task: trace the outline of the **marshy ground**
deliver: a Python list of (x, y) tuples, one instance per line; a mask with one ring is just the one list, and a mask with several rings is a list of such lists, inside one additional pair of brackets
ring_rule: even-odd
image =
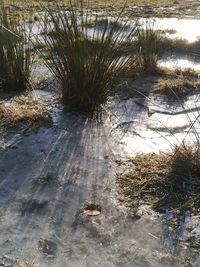
[[(170, 16), (174, 17), (185, 16), (192, 16), (192, 17), (200, 15), (200, 6), (199, 1), (193, 0), (180, 0), (176, 1), (172, 0), (162, 0), (158, 2), (157, 0), (148, 0), (150, 1), (142, 0), (138, 0), (134, 1), (128, 0), (127, 3), (127, 13), (131, 13), (135, 16), (140, 17), (147, 16), (166, 17)], [(91, 7), (98, 9), (102, 9), (108, 13), (112, 14), (112, 12), (118, 12), (119, 8), (124, 7), (124, 1), (120, 0), (114, 1), (96, 0), (91, 3)], [(38, 5), (38, 1), (24, 1), (18, 0), (13, 2), (12, 0), (4, 0), (5, 4), (11, 5), (15, 8), (20, 9), (27, 9), (27, 7), (35, 9), (41, 6)], [(68, 4), (70, 1), (64, 0), (64, 4)], [(49, 1), (43, 1), (44, 5)]]
[[(0, 251), (0, 266), (58, 266), (81, 267), (86, 266), (133, 267), (179, 267), (200, 266), (199, 252), (200, 248), (199, 190), (198, 172), (194, 180), (188, 181), (187, 177), (182, 180), (173, 169), (171, 149), (183, 141), (195, 141), (199, 133), (199, 111), (200, 107), (199, 90), (199, 70), (188, 69), (186, 64), (177, 69), (175, 64), (169, 69), (161, 62), (167, 63), (169, 57), (180, 55), (176, 61), (181, 60), (186, 56), (193, 66), (198, 65), (198, 56), (188, 57), (188, 41), (179, 49), (170, 43), (170, 52), (159, 54), (157, 71), (153, 73), (143, 69), (122, 74), (117, 85), (117, 93), (111, 97), (99, 118), (95, 119), (85, 114), (67, 110), (61, 102), (57, 86), (49, 74), (47, 69), (37, 62), (34, 70), (40, 82), (34, 89), (21, 94), (1, 93), (0, 98)], [(166, 16), (189, 15), (196, 16), (200, 10), (200, 3), (194, 1), (172, 1), (160, 1), (159, 5), (151, 0), (148, 4), (140, 1), (130, 10), (139, 16)], [(114, 8), (108, 7), (105, 11), (114, 14)], [(189, 23), (188, 29), (193, 22), (184, 19), (184, 23)], [(178, 180), (172, 180), (175, 174)], [(190, 190), (186, 190), (187, 182)], [(44, 82), (44, 77), (49, 77)], [(178, 183), (179, 187), (175, 190)]]

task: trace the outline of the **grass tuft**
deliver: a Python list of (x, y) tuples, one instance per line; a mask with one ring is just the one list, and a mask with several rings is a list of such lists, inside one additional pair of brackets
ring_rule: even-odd
[[(105, 27), (100, 31), (97, 26), (93, 28), (86, 26), (90, 16), (90, 11), (81, 6), (79, 10), (76, 5), (71, 7), (70, 12), (64, 12), (59, 4), (53, 4), (47, 8), (47, 12), (51, 19), (51, 22), (48, 27), (45, 26), (43, 30), (43, 41), (47, 49), (42, 51), (42, 55), (45, 63), (54, 76), (58, 83), (62, 93), (62, 97), (64, 104), (76, 109), (88, 112), (93, 112), (99, 109), (108, 100), (109, 96), (113, 94), (117, 80), (122, 68), (129, 58), (121, 58), (121, 47), (122, 43), (133, 38), (135, 28), (125, 32), (126, 23), (122, 25), (118, 23), (120, 16), (116, 19), (115, 23), (109, 24), (105, 24)], [(98, 16), (95, 23), (98, 24)], [(118, 26), (116, 30), (116, 23)]]
[(159, 48), (158, 46), (161, 36), (160, 32), (154, 29), (154, 27), (153, 23), (146, 23), (146, 25), (144, 29), (143, 28), (139, 28), (137, 35), (137, 37), (136, 46), (138, 50), (137, 53), (138, 61), (137, 63), (143, 71), (149, 74), (156, 73), (157, 73), (158, 68), (157, 64), (158, 60), (158, 54)]
[(18, 14), (11, 10), (11, 8), (6, 8), (2, 5), (0, 9), (0, 71), (0, 90), (7, 91), (15, 91), (20, 92), (28, 88), (30, 84), (29, 82), (30, 76), (31, 57), (30, 46), (30, 41), (25, 31), (25, 24), (21, 20)]
[(154, 93), (167, 95), (168, 97), (177, 99), (185, 97), (187, 95), (192, 92), (198, 92), (196, 91), (200, 90), (200, 84), (198, 80), (190, 79), (183, 76), (179, 76), (178, 78), (165, 79), (161, 79), (153, 86), (152, 91)]
[(179, 183), (180, 178), (185, 181), (191, 182), (194, 181), (194, 184), (198, 184), (200, 187), (200, 148), (199, 144), (194, 145), (196, 146), (192, 146), (185, 144), (176, 147), (174, 153), (173, 160), (171, 165), (172, 167), (172, 171), (174, 175), (174, 180), (176, 180), (176, 184)]
[(199, 190), (200, 188), (200, 146), (191, 146), (182, 144), (181, 146), (177, 146), (172, 153), (162, 154), (145, 154), (137, 156), (131, 160), (134, 165), (133, 169), (119, 176), (118, 175), (118, 180), (121, 192), (124, 197), (125, 203), (127, 202), (129, 207), (134, 207), (134, 208), (143, 203), (151, 205), (156, 211), (163, 212), (176, 209), (182, 211), (190, 210), (191, 212), (198, 213), (200, 202)]

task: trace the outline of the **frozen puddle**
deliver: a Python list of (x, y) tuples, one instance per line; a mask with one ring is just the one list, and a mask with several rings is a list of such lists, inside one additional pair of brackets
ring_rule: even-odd
[[(178, 38), (185, 39), (189, 42), (193, 42), (197, 41), (200, 36), (200, 32), (198, 30), (200, 27), (200, 20), (198, 19), (191, 19), (165, 18), (157, 18), (151, 17), (153, 18), (140, 18), (136, 21), (132, 21), (132, 25), (133, 27), (135, 23), (138, 25), (143, 28), (146, 28), (146, 26), (150, 26), (154, 28), (154, 29), (163, 30), (173, 30), (176, 32), (172, 33), (166, 33), (168, 37), (173, 38)], [(45, 27), (44, 27), (43, 23), (39, 22), (30, 23), (26, 22), (26, 28), (28, 32), (29, 32), (34, 36), (38, 36)], [(104, 29), (105, 26), (106, 28), (104, 21), (103, 23), (95, 26), (90, 26), (86, 27), (87, 29), (87, 34), (90, 36), (94, 35), (93, 34), (94, 28), (96, 33), (96, 35), (100, 34)], [(115, 21), (116, 19), (112, 17), (107, 17), (108, 21), (108, 23), (112, 21)], [(40, 16), (44, 16), (42, 12)], [(127, 32), (131, 29), (127, 28)], [(122, 23), (126, 22), (126, 18), (123, 22)], [(100, 12), (99, 15), (103, 15)], [(96, 17), (94, 17), (95, 21)], [(91, 19), (93, 18), (92, 16)]]
[[(125, 155), (129, 154), (131, 156), (138, 153), (149, 153), (153, 152), (158, 153), (161, 151), (169, 150), (174, 145), (180, 144), (183, 140), (191, 142), (196, 140), (196, 134), (190, 129), (192, 123), (198, 132), (200, 132), (199, 116), (200, 110), (200, 99), (199, 95), (195, 95), (187, 98), (184, 104), (176, 101), (170, 103), (164, 97), (156, 96), (145, 100), (139, 99), (135, 99), (135, 101), (129, 100), (123, 105), (117, 105), (116, 114), (122, 114), (121, 116), (119, 115), (120, 122), (116, 121), (116, 125), (113, 128), (112, 132), (114, 131), (119, 134), (119, 144), (121, 145)], [(144, 109), (140, 109), (137, 104), (143, 105)]]
[[(131, 24), (133, 28), (135, 23), (143, 28), (150, 27), (159, 30), (166, 30), (168, 31), (173, 30), (176, 32), (172, 33), (166, 32), (166, 36), (170, 38), (174, 38), (185, 39), (189, 42), (193, 42), (197, 41), (200, 36), (198, 29), (200, 28), (200, 20), (196, 19), (189, 19), (167, 18), (139, 18), (136, 23), (134, 20)], [(176, 68), (185, 69), (190, 68), (199, 71), (200, 69), (200, 61), (191, 56), (175, 55), (171, 55), (166, 57), (159, 60), (159, 64), (164, 67), (171, 68)], [(41, 33), (45, 26), (40, 22), (36, 22), (32, 23), (26, 23), (26, 29), (34, 39), (42, 41), (42, 37)], [(106, 26), (105, 21), (95, 26), (91, 26), (85, 27), (85, 33), (89, 38), (95, 36), (100, 39), (102, 35)], [(40, 67), (42, 74), (44, 72), (46, 75), (45, 69), (38, 66), (37, 69), (33, 72), (37, 72)], [(108, 27), (109, 23), (115, 18), (109, 17), (108, 16)], [(126, 31), (132, 31), (128, 26), (127, 29), (123, 29)], [(123, 31), (119, 36), (123, 35)]]
[[(169, 103), (159, 96), (155, 96), (150, 99), (135, 98), (121, 101), (114, 100), (110, 102), (111, 113), (100, 123), (90, 121), (87, 117), (76, 114), (65, 113), (57, 107), (53, 112), (54, 128), (41, 127), (37, 130), (21, 136), (16, 140), (14, 148), (2, 149), (0, 157), (0, 263), (4, 266), (9, 266), (13, 263), (32, 261), (42, 267), (54, 266), (59, 267), (92, 267), (96, 266), (123, 267), (169, 267), (174, 266), (179, 267), (179, 260), (186, 255), (190, 255), (190, 250), (182, 248), (178, 240), (185, 238), (186, 233), (183, 231), (173, 232), (163, 223), (162, 218), (147, 207), (142, 208), (142, 216), (138, 221), (128, 215), (125, 208), (120, 207), (116, 200), (116, 192), (115, 175), (124, 169), (115, 162), (123, 157), (132, 156), (137, 153), (157, 151), (170, 148), (171, 142), (179, 142), (185, 137), (191, 140), (193, 133), (186, 137), (186, 132), (188, 128), (188, 121), (184, 113), (186, 111), (194, 119), (191, 110), (198, 113), (200, 106), (199, 96), (189, 97), (185, 102), (184, 107), (178, 103)], [(193, 262), (199, 266), (200, 262), (194, 257)], [(40, 91), (34, 94), (41, 100)], [(82, 216), (85, 209), (87, 214), (96, 216)], [(174, 130), (172, 135), (167, 129)], [(198, 121), (195, 128), (199, 130)], [(96, 208), (91, 211), (91, 205)]]
[(168, 34), (169, 37), (174, 38), (178, 38), (185, 39), (190, 42), (194, 42), (198, 40), (200, 33), (198, 29), (200, 28), (200, 20), (198, 19), (188, 19), (168, 18), (152, 18), (148, 19), (144, 18), (140, 18), (138, 22), (141, 26), (142, 27), (146, 27), (147, 24), (151, 25), (155, 28), (153, 29), (168, 30), (173, 30), (177, 31), (173, 34)]
[(188, 68), (192, 69), (196, 71), (200, 71), (200, 60), (194, 58), (190, 56), (176, 55), (169, 55), (171, 56), (167, 56), (162, 59), (159, 60), (159, 64), (160, 66), (169, 68), (174, 69), (178, 68), (179, 69), (188, 69)]
[[(151, 25), (154, 29), (167, 30), (173, 30), (176, 32), (171, 34), (166, 32), (166, 36), (170, 38), (176, 38), (185, 39), (189, 42), (193, 42), (197, 41), (200, 35), (199, 31), (196, 29), (200, 28), (200, 20), (196, 19), (189, 19), (167, 18), (152, 18), (148, 19), (144, 18), (140, 18), (137, 22), (142, 28), (144, 28)], [(200, 72), (200, 60), (199, 60), (193, 56), (186, 56), (175, 54), (173, 55), (166, 56), (159, 60), (159, 64), (164, 67), (176, 69), (175, 68), (185, 69), (190, 68)], [(37, 22), (33, 23), (26, 23), (26, 27), (27, 31), (31, 33), (34, 38), (42, 40), (41, 32), (43, 27), (41, 22)], [(89, 37), (93, 37), (94, 34), (97, 38), (102, 36), (104, 27), (106, 27), (104, 23), (94, 26), (90, 26), (85, 28), (85, 34)], [(46, 69), (39, 66), (37, 66), (36, 71), (34, 68), (33, 70), (36, 74), (40, 68), (42, 73), (46, 74)], [(109, 17), (107, 21), (112, 21), (113, 17)], [(130, 31), (130, 29), (128, 28), (125, 30)]]

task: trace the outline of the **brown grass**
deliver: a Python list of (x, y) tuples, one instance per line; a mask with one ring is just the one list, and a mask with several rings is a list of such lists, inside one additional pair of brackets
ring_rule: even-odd
[(180, 76), (176, 78), (166, 79), (161, 79), (153, 86), (152, 91), (154, 93), (162, 94), (166, 95), (171, 98), (180, 98), (184, 97), (190, 93), (193, 92), (200, 90), (200, 83), (198, 80), (194, 80), (187, 78), (183, 76)]
[(175, 148), (175, 150), (171, 153), (157, 155), (155, 154), (139, 155), (132, 159), (131, 160), (134, 168), (117, 177), (122, 197), (120, 200), (129, 206), (134, 208), (143, 203), (151, 205), (156, 211), (161, 211), (177, 209), (184, 211), (185, 210), (190, 210), (197, 213), (200, 205), (200, 197), (199, 193), (200, 187), (200, 146), (190, 146), (182, 145)]
[[(162, 5), (167, 6), (172, 6), (174, 5), (174, 1), (172, 0), (160, 0), (159, 2), (156, 0), (138, 0), (132, 1), (134, 0), (128, 0), (127, 3), (129, 4), (133, 4), (141, 6), (145, 5), (149, 5), (158, 6), (158, 7)], [(116, 4), (114, 5), (119, 5), (124, 4), (124, 1), (122, 0), (118, 0), (114, 2), (115, 1), (109, 0), (110, 1), (102, 0), (95, 0), (93, 4), (96, 6), (106, 6)], [(15, 3), (16, 5), (20, 5), (25, 3), (27, 2), (31, 5), (38, 5), (38, 1), (36, 0), (29, 1), (19, 0), (13, 1), (15, 0), (5, 0), (3, 1), (7, 4), (11, 4)], [(190, 5), (194, 3), (199, 3), (195, 0), (184, 0), (180, 1), (180, 3), (177, 1), (176, 5), (185, 6), (183, 5), (188, 4)], [(69, 0), (67, 0), (63, 1), (67, 4), (69, 3)], [(45, 0), (42, 2), (47, 3), (51, 1), (49, 1)]]
[(33, 100), (31, 96), (29, 96), (26, 94), (22, 94), (14, 97), (9, 100), (0, 103), (0, 131), (3, 132), (3, 129), (13, 126), (20, 122), (27, 121), (33, 121), (38, 118), (40, 117), (44, 117), (47, 111), (47, 109), (42, 105)]
[(178, 178), (177, 182), (179, 182), (179, 177), (183, 177), (181, 178), (186, 181), (192, 179), (193, 182), (198, 184), (199, 186), (200, 184), (200, 147), (198, 143), (196, 146), (190, 146), (186, 144), (182, 144), (184, 145), (175, 148), (172, 164), (171, 166), (172, 166), (174, 176), (174, 180), (176, 180), (176, 176)]
[[(160, 17), (167, 16), (171, 16), (175, 17), (188, 15), (191, 16), (199, 16), (200, 13), (198, 7), (200, 2), (196, 0), (183, 0), (179, 1), (167, 0), (163, 0), (159, 1), (155, 0), (126, 0), (128, 1), (120, 0), (115, 1), (113, 0), (100, 0), (88, 1), (84, 0), (85, 3), (89, 3), (92, 8), (96, 10), (100, 10), (104, 9), (104, 11), (112, 15), (119, 10), (119, 8), (123, 7), (126, 1), (127, 6), (126, 11), (126, 15), (131, 15), (135, 17), (151, 17), (155, 16)], [(47, 5), (48, 2), (54, 2), (45, 0), (41, 1), (34, 0), (30, 1), (24, 0), (4, 0), (6, 4), (13, 4), (12, 7), (17, 10), (20, 10), (24, 13), (29, 13), (26, 11), (38, 11), (38, 7), (39, 8), (43, 5)], [(64, 0), (64, 6), (68, 6), (70, 1), (68, 0)], [(136, 6), (133, 10), (130, 6)], [(170, 9), (173, 5), (176, 9)], [(162, 5), (163, 9), (159, 9)]]

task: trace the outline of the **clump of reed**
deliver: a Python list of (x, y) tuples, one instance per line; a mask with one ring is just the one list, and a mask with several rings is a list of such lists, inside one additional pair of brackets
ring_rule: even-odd
[(159, 47), (161, 37), (161, 33), (158, 31), (154, 29), (154, 24), (150, 22), (150, 23), (145, 22), (147, 23), (146, 24), (144, 28), (139, 27), (137, 33), (136, 48), (137, 46), (137, 66), (144, 72), (151, 74), (156, 73), (158, 69), (158, 53), (160, 48)]
[(156, 154), (155, 153), (149, 154), (142, 154), (138, 155), (131, 160), (134, 165), (134, 168), (117, 177), (119, 182), (120, 190), (123, 194), (121, 200), (122, 202), (135, 209), (139, 205), (144, 203), (152, 206), (155, 210), (160, 212), (171, 211), (176, 209), (182, 212), (188, 210), (195, 213), (199, 211), (200, 198), (199, 194), (200, 184), (200, 149), (199, 145), (197, 146), (181, 144), (175, 148), (172, 152)]
[(200, 147), (199, 143), (194, 144), (190, 145), (184, 143), (180, 146), (177, 146), (175, 149), (172, 164), (173, 172), (173, 177), (174, 181), (180, 182), (179, 180), (180, 178), (182, 182), (184, 181), (187, 183), (191, 183), (200, 186)]
[[(100, 30), (95, 25), (92, 29), (88, 23), (90, 20), (90, 13), (89, 9), (85, 8), (82, 2), (80, 8), (75, 4), (71, 4), (70, 10), (66, 12), (62, 10), (62, 5), (55, 3), (47, 7), (46, 13), (50, 18), (51, 22), (47, 27), (44, 20), (41, 25), (43, 25), (43, 38), (42, 43), (47, 48), (40, 51), (46, 65), (52, 73), (57, 81), (62, 93), (62, 99), (65, 104), (76, 109), (88, 112), (93, 112), (99, 109), (108, 100), (109, 96), (113, 94), (118, 77), (124, 65), (130, 58), (121, 58), (121, 47), (123, 43), (133, 38), (135, 27), (126, 32), (126, 23), (122, 24), (118, 23), (120, 19), (120, 14), (115, 23), (107, 24)], [(98, 26), (98, 15), (94, 24)], [(120, 25), (116, 28), (115, 24)]]
[(31, 63), (31, 43), (28, 36), (25, 30), (25, 23), (21, 19), (18, 14), (11, 10), (12, 9), (1, 4), (0, 11), (0, 89), (4, 91), (15, 91), (19, 92), (28, 88), (29, 84)]

